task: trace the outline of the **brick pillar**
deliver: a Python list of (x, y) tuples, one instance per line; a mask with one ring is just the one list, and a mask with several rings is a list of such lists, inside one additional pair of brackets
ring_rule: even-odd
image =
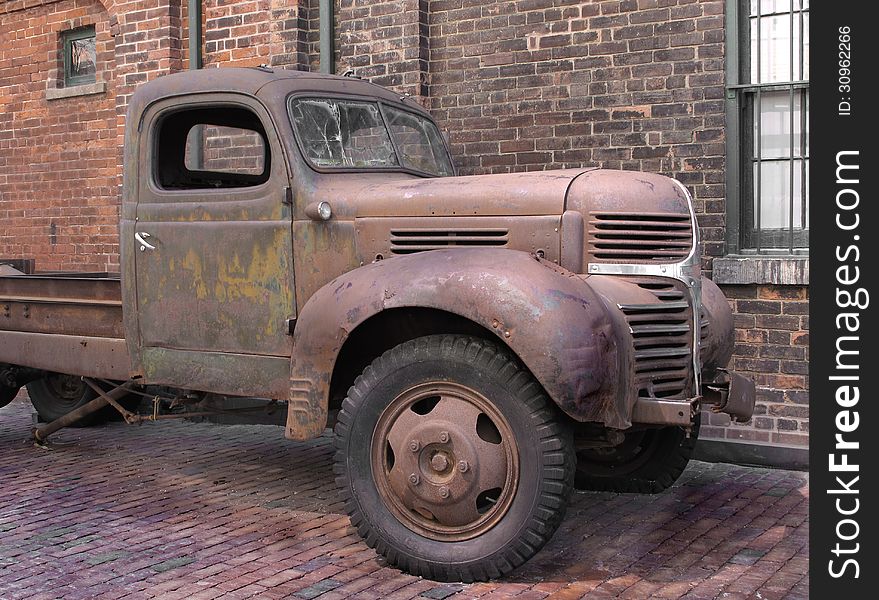
[[(309, 6), (308, 0), (271, 0), (270, 17), (271, 28), (270, 33), (270, 59), (268, 64), (274, 67), (301, 70), (308, 70), (311, 61), (309, 41), (309, 37), (312, 19), (316, 19), (317, 9)], [(317, 28), (317, 21), (312, 27)]]
[(428, 84), (428, 13), (426, 0), (379, 1), (373, 0), (341, 0), (338, 18), (339, 59), (336, 71), (340, 73), (349, 68), (354, 69), (356, 74), (380, 85), (392, 88), (402, 93), (407, 93), (426, 106), (429, 97)]
[(122, 149), (124, 141), (125, 115), (131, 97), (138, 85), (163, 75), (181, 71), (183, 67), (181, 4), (183, 0), (112, 0), (105, 4), (111, 16), (111, 31), (115, 38), (115, 67), (118, 152), (118, 167), (120, 190), (122, 178)]

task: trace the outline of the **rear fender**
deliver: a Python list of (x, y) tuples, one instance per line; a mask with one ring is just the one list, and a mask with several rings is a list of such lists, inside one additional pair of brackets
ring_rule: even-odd
[(562, 410), (577, 420), (601, 422), (611, 427), (625, 427), (628, 423), (625, 407), (618, 407), (614, 399), (614, 374), (618, 373), (617, 342), (604, 304), (583, 278), (524, 252), (501, 249), (462, 248), (437, 250), (379, 261), (343, 274), (317, 291), (302, 308), (296, 322), (286, 436), (292, 439), (307, 439), (320, 434), (326, 426), (330, 383), (337, 357), (350, 333), (371, 317), (385, 310), (409, 307), (436, 308), (468, 319), (488, 331), (517, 355)]

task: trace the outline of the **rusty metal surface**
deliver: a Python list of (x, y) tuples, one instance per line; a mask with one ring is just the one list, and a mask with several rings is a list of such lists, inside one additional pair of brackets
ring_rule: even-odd
[(23, 299), (35, 300), (44, 299), (55, 302), (74, 301), (78, 302), (121, 301), (121, 291), (119, 278), (103, 276), (99, 277), (73, 273), (7, 276), (0, 276), (0, 301)]
[[(141, 115), (136, 102), (131, 113), (142, 126), (139, 132), (130, 126), (126, 171), (121, 239), (122, 264), (127, 276), (123, 290), (126, 306), (136, 309), (127, 314), (125, 323), (134, 370), (148, 382), (192, 386), (211, 392), (256, 394), (270, 390), (279, 398), (286, 398), (289, 372), (280, 381), (274, 368), (262, 374), (244, 370), (248, 356), (283, 357), (287, 364), (293, 347), (286, 320), (296, 317), (290, 210), (285, 191), (290, 182), (286, 160), (271, 116), (256, 98), (229, 93), (213, 76), (169, 78), (156, 87), (144, 86), (149, 105)], [(163, 189), (153, 181), (151, 162), (159, 125), (166, 116), (187, 108), (196, 109), (219, 105), (247, 108), (261, 121), (269, 151), (269, 179), (265, 183), (242, 187), (189, 189)], [(250, 69), (231, 87), (245, 86), (246, 81), (265, 82), (265, 74)], [(172, 89), (198, 91), (203, 82), (212, 92), (174, 98)], [(148, 233), (152, 248), (142, 249), (133, 236)], [(131, 180), (133, 166), (138, 179)]]
[(713, 381), (703, 384), (704, 403), (710, 405), (714, 412), (722, 412), (728, 414), (736, 421), (744, 422), (750, 419), (753, 415), (756, 399), (756, 388), (754, 383), (738, 373), (724, 369), (719, 369)]
[(255, 396), (276, 399), (284, 399), (288, 397), (290, 381), (290, 358), (249, 354), (239, 354), (224, 352), (207, 352), (154, 348), (144, 348), (143, 353), (145, 369), (143, 379), (147, 382), (194, 390), (241, 396)]
[(697, 398), (684, 401), (666, 400), (654, 398), (638, 398), (633, 408), (632, 419), (633, 423), (662, 425), (676, 425), (686, 427), (691, 426), (697, 413)]
[(560, 220), (558, 216), (483, 217), (465, 216), (450, 219), (440, 219), (433, 217), (376, 217), (356, 218), (355, 225), (357, 250), (360, 260), (365, 263), (384, 258), (443, 248), (458, 247), (513, 248), (541, 256), (552, 262), (559, 262), (559, 234)]
[(573, 181), (567, 196), (566, 209), (580, 211), (586, 222), (586, 237), (583, 251), (585, 264), (592, 262), (638, 264), (674, 263), (685, 257), (692, 246), (694, 224), (690, 216), (689, 204), (683, 190), (670, 178), (657, 174), (602, 170), (594, 170), (585, 173)]
[[(301, 306), (324, 284), (349, 270), (374, 261), (377, 255), (387, 258), (395, 254), (393, 241), (412, 233), (412, 229), (436, 233), (434, 243), (453, 235), (467, 236), (468, 231), (491, 222), (491, 230), (508, 229), (506, 247), (527, 251), (541, 251), (549, 259), (558, 261), (559, 252), (559, 219), (567, 187), (583, 170), (571, 170), (540, 173), (476, 176), (451, 178), (420, 178), (405, 174), (373, 173), (325, 175), (312, 172), (295, 166), (294, 237), (297, 254), (306, 258), (295, 262), (296, 298)], [(326, 222), (317, 222), (306, 217), (305, 206), (325, 200), (332, 206), (333, 218)], [(498, 240), (481, 236), (485, 246), (495, 246)], [(400, 230), (401, 235), (393, 236), (392, 231)]]
[(288, 436), (299, 437), (309, 431), (322, 430), (326, 422), (328, 390), (335, 360), (345, 341), (354, 329), (384, 310), (405, 307), (428, 307), (468, 318), (508, 346), (523, 361), (560, 408), (578, 420), (598, 421), (617, 428), (628, 427), (628, 415), (610, 393), (617, 368), (617, 342), (605, 305), (581, 277), (522, 252), (479, 248), (437, 250), (380, 261), (342, 275), (315, 293), (300, 313), (296, 328), (292, 378), (300, 383), (303, 395), (290, 401)]
[[(512, 430), (506, 420), (490, 401), (469, 387), (450, 382), (435, 382), (415, 386), (391, 401), (379, 417), (371, 449), (371, 463), (376, 486), (386, 505), (407, 528), (428, 538), (448, 542), (472, 539), (496, 525), (507, 512), (515, 494), (519, 477), (519, 453)], [(479, 417), (486, 417), (495, 428), (498, 438), (488, 441), (479, 435)]]
[(0, 331), (12, 331), (117, 338), (123, 338), (121, 289), (119, 278), (88, 276), (83, 274), (57, 273), (33, 275), (0, 276)]
[(0, 331), (15, 331), (51, 334), (82, 335), (97, 337), (124, 338), (124, 329), (122, 323), (122, 302), (80, 302), (69, 299), (63, 299), (59, 302), (35, 301), (30, 300), (16, 301), (0, 299)]
[(129, 377), (129, 362), (127, 348), (125, 339), (36, 333), (13, 331), (0, 332), (0, 363), (5, 363), (31, 367), (55, 372), (126, 381)]
[(731, 359), (734, 347), (734, 324), (732, 311), (727, 300), (722, 292), (714, 282), (702, 277), (702, 305), (704, 310), (703, 331), (701, 354), (703, 369), (711, 373), (716, 368), (726, 366)]

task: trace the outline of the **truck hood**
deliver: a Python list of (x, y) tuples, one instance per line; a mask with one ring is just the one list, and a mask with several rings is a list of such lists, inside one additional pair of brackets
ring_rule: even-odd
[(360, 174), (356, 176), (326, 177), (317, 188), (322, 197), (330, 200), (336, 215), (341, 218), (388, 217), (431, 217), (475, 215), (484, 216), (559, 215), (564, 211), (566, 194), (575, 178), (591, 169), (582, 168), (535, 172), (428, 178), (406, 177), (390, 179), (387, 173)]

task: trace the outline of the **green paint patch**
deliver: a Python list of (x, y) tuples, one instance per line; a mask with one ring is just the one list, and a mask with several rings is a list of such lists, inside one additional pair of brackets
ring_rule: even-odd
[(67, 549), (75, 547), (89, 543), (99, 538), (99, 536), (95, 534), (92, 534), (85, 536), (60, 544), (60, 547)]
[(189, 564), (195, 562), (195, 558), (184, 556), (171, 559), (155, 564), (150, 567), (154, 572), (160, 573), (172, 570)]
[(18, 527), (18, 525), (17, 524), (9, 523), (3, 523), (1, 524), (0, 525), (0, 532), (3, 532), (10, 531)]
[(730, 559), (730, 563), (749, 566), (754, 564), (762, 557), (766, 554), (767, 551), (747, 548), (740, 551)]
[(131, 552), (121, 551), (115, 551), (94, 555), (85, 560), (89, 565), (94, 566), (115, 561), (124, 558), (131, 556)]
[(343, 584), (335, 579), (325, 579), (311, 586), (305, 588), (293, 594), (296, 598), (301, 598), (305, 600), (310, 600), (339, 587)]
[(53, 527), (41, 533), (39, 533), (31, 537), (32, 540), (43, 541), (75, 532), (74, 527)]
[(447, 586), (436, 587), (421, 593), (419, 597), (429, 598), (435, 600), (443, 600), (460, 592), (463, 588), (463, 586), (457, 585), (451, 585)]

